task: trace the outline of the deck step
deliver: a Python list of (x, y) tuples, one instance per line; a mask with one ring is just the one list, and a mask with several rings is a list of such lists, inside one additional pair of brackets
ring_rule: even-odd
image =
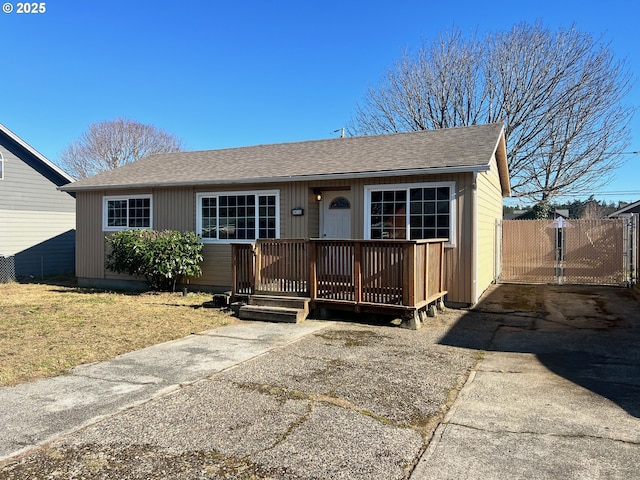
[(280, 307), (303, 310), (307, 314), (309, 311), (309, 305), (310, 299), (307, 297), (292, 297), (284, 296), (262, 295), (250, 295), (248, 303), (250, 305), (257, 306)]
[(258, 305), (251, 305), (242, 305), (239, 310), (239, 318), (243, 319), (290, 323), (300, 323), (306, 319), (308, 312), (303, 309), (285, 307)]

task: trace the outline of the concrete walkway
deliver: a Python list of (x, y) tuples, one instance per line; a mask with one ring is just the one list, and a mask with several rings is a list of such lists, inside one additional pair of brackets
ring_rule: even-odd
[(282, 347), (326, 326), (322, 323), (308, 322), (303, 324), (244, 323), (227, 326), (118, 356), (113, 360), (79, 366), (65, 375), (0, 389), (0, 461), (95, 422), (106, 416), (148, 401), (277, 348)]

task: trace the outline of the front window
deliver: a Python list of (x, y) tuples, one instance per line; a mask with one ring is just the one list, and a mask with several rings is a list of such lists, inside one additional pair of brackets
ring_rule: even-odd
[(198, 203), (197, 228), (199, 234), (204, 241), (255, 240), (261, 238), (279, 238), (279, 193), (274, 191), (251, 193), (242, 192), (208, 193), (202, 193), (197, 195)]
[(114, 196), (112, 197), (104, 197), (104, 217), (103, 226), (104, 230), (109, 231), (138, 228), (151, 228), (152, 224), (151, 219), (151, 196)]
[(455, 246), (455, 209), (454, 182), (448, 182), (437, 183), (369, 186), (365, 188), (365, 200), (367, 215), (365, 219), (366, 236), (370, 239), (404, 239), (411, 240), (422, 239), (445, 238), (449, 239), (448, 245)]

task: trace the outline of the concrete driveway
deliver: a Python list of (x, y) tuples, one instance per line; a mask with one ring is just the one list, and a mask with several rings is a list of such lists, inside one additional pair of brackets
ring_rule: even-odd
[[(152, 393), (149, 397), (84, 420), (78, 428), (63, 428), (44, 445), (24, 446), (21, 455), (7, 454), (0, 466), (0, 479), (45, 478), (176, 478), (299, 479), (564, 478), (635, 478), (640, 460), (640, 303), (629, 290), (613, 288), (502, 285), (491, 289), (475, 311), (449, 311), (418, 331), (409, 331), (382, 324), (343, 322), (312, 322), (300, 325), (244, 324), (228, 327), (227, 333), (197, 336), (201, 361), (214, 351), (236, 351), (237, 360), (217, 370), (203, 371), (201, 380)], [(184, 363), (195, 350), (186, 339), (145, 353), (159, 371), (174, 364), (171, 350)], [(238, 338), (252, 328), (277, 329), (283, 339), (251, 356), (245, 352), (250, 346)], [(4, 408), (5, 433), (18, 430), (12, 418), (29, 418), (29, 394), (23, 394), (21, 417)], [(98, 364), (99, 381), (121, 382), (110, 364)], [(22, 389), (0, 389), (0, 398), (8, 399)]]
[[(473, 322), (492, 323), (498, 327), (483, 359), (476, 367), (445, 420), (440, 426), (411, 478), (632, 479), (640, 476), (640, 302), (631, 290), (607, 287), (502, 285), (491, 289), (476, 310), (475, 315), (463, 318), (454, 329)], [(446, 335), (441, 343), (463, 346), (455, 336)]]

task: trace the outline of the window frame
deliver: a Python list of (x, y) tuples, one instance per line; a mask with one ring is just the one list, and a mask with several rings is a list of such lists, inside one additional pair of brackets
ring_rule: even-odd
[[(255, 227), (256, 237), (259, 233), (259, 196), (275, 196), (275, 239), (280, 239), (280, 190), (244, 190), (242, 191), (197, 192), (196, 197), (196, 234), (200, 237), (202, 242), (206, 244), (252, 243), (261, 238), (245, 239), (234, 239), (206, 238), (202, 236), (203, 221), (202, 212), (202, 204), (204, 198), (216, 198), (216, 209), (220, 208), (219, 197), (244, 196), (255, 195)], [(219, 224), (219, 210), (217, 213), (216, 223)]]
[[(153, 229), (153, 198), (151, 194), (137, 194), (135, 195), (117, 195), (103, 196), (103, 231), (114, 232), (124, 230), (136, 230)], [(129, 218), (129, 201), (137, 199), (149, 199), (149, 226), (141, 227), (135, 227), (129, 226), (130, 219)], [(111, 201), (121, 201), (126, 199), (127, 203), (127, 226), (108, 226), (108, 203)]]
[(364, 239), (371, 239), (371, 198), (373, 192), (405, 190), (407, 206), (405, 214), (405, 220), (406, 239), (410, 240), (410, 218), (411, 212), (410, 201), (410, 190), (417, 188), (432, 188), (449, 187), (449, 217), (450, 221), (449, 230), (449, 241), (445, 243), (445, 247), (456, 247), (457, 226), (456, 215), (456, 181), (444, 181), (442, 182), (425, 182), (413, 183), (364, 185)]
[(0, 152), (0, 180), (4, 180), (4, 166), (5, 168), (4, 158), (2, 152)]

